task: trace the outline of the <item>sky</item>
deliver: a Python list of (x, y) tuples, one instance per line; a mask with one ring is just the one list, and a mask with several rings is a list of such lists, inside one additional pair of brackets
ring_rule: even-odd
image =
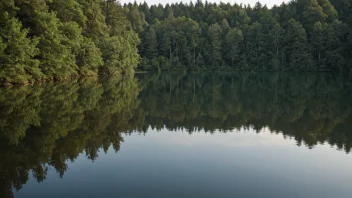
[[(226, 3), (230, 2), (231, 4), (236, 3), (241, 4), (239, 3), (255, 5), (254, 4), (259, 1), (263, 4), (265, 4), (269, 7), (271, 7), (276, 4), (276, 5), (280, 5), (283, 2), (288, 2), (291, 0), (220, 0), (208, 0), (208, 2), (222, 2)], [(148, 4), (149, 5), (162, 3), (163, 4), (181, 2), (187, 3), (191, 0), (137, 0), (135, 1), (139, 2), (137, 3), (146, 1)], [(121, 4), (127, 3), (130, 2), (134, 2), (134, 0), (121, 0)], [(192, 0), (194, 2), (197, 0)], [(205, 0), (202, 1), (205, 2)]]

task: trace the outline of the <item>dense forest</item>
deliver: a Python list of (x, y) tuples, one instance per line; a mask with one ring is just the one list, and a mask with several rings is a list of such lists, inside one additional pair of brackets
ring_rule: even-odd
[[(254, 6), (238, 4), (213, 3), (199, 1), (186, 4), (180, 3), (162, 6), (162, 4), (149, 6), (145, 3), (139, 5), (131, 3), (123, 6), (136, 13), (130, 19), (133, 25), (137, 29), (141, 39), (141, 44), (139, 48), (142, 60), (140, 69), (145, 70), (155, 69), (168, 70), (246, 70), (285, 71), (289, 70), (312, 71), (331, 71), (350, 72), (352, 67), (352, 0), (296, 0), (270, 8), (258, 2)], [(140, 17), (136, 17), (138, 9)]]
[(7, 0), (0, 2), (0, 83), (4, 84), (33, 82), (35, 80), (64, 79), (79, 76), (91, 76), (99, 73), (114, 74), (130, 74), (137, 70), (224, 70), (285, 71), (289, 70), (312, 71), (335, 71), (350, 73), (352, 66), (352, 0), (296, 0), (269, 8), (259, 3), (254, 6), (238, 4), (210, 3), (201, 1), (186, 3), (152, 5), (132, 3), (121, 5), (117, 0)]
[(352, 114), (351, 95), (352, 82), (339, 75), (300, 73), (296, 74), (286, 73), (257, 73), (253, 72), (241, 73), (214, 73), (197, 72), (191, 73), (137, 74), (138, 78), (130, 76), (120, 76), (99, 80), (94, 77), (56, 83), (52, 82), (0, 90), (0, 198), (13, 197), (12, 190), (19, 190), (29, 180), (31, 172), (38, 182), (44, 181), (49, 169), (54, 168), (61, 177), (68, 169), (68, 161), (73, 161), (84, 152), (89, 160), (98, 160), (99, 151), (105, 152), (111, 147), (118, 153), (122, 140), (132, 133), (141, 133), (148, 135), (149, 127), (162, 131), (166, 128), (171, 131), (186, 130), (189, 134), (200, 132), (212, 133), (217, 132), (224, 133), (236, 132), (242, 128), (258, 132), (265, 128), (269, 128), (271, 132), (283, 134), (285, 138), (294, 138), (297, 144), (313, 149), (317, 144), (327, 143), (348, 154), (352, 148)]
[(139, 61), (138, 49), (139, 39), (126, 16), (124, 9), (113, 0), (104, 1), (100, 0), (1, 0), (0, 4), (0, 82), (7, 83), (27, 83), (35, 80), (64, 79), (76, 76), (88, 76), (97, 75), (99, 71), (110, 74), (121, 73), (129, 74), (133, 72)]

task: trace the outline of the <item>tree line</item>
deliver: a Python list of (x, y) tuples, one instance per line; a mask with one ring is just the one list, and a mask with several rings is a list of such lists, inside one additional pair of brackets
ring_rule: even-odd
[(338, 71), (346, 73), (351, 71), (352, 59), (352, 0), (296, 0), (269, 8), (259, 2), (254, 6), (239, 4), (211, 3), (198, 0), (194, 2), (150, 6), (146, 3), (131, 3), (122, 5), (116, 0), (8, 0), (0, 2), (0, 84), (26, 83), (54, 79), (63, 79), (80, 76), (91, 76), (99, 73), (116, 74), (130, 74), (137, 70), (227, 70), (284, 71), (292, 70), (307, 71)]
[(133, 29), (124, 9), (116, 0), (7, 0), (0, 2), (0, 83), (28, 83), (35, 80), (64, 79), (76, 76), (89, 76), (96, 75), (100, 72), (111, 74), (122, 73), (128, 74), (133, 72), (138, 63), (139, 59), (137, 46), (140, 42), (137, 34)]
[(295, 139), (297, 144), (310, 148), (320, 144), (327, 143), (348, 154), (352, 148), (352, 108), (351, 81), (343, 77), (326, 74), (258, 73), (253, 72), (243, 73), (215, 73), (197, 72), (190, 73), (138, 74), (138, 78), (131, 76), (120, 76), (104, 79), (90, 78), (76, 79), (72, 81), (42, 83), (35, 86), (23, 86), (0, 90), (0, 180), (0, 197), (12, 197), (12, 190), (19, 190), (27, 183), (31, 172), (38, 182), (44, 181), (49, 168), (54, 168), (60, 177), (68, 170), (67, 160), (73, 161), (84, 152), (89, 160), (98, 160), (99, 151), (105, 152), (111, 147), (118, 153), (122, 140), (132, 133), (142, 133), (148, 135), (148, 127), (160, 130), (178, 131), (181, 129), (191, 134), (198, 132), (212, 133), (216, 132), (225, 133), (234, 132), (244, 128), (259, 132), (264, 128), (269, 128), (271, 132), (283, 134), (285, 138)]
[(242, 73), (215, 73), (197, 72), (189, 74), (170, 73), (139, 78), (143, 87), (139, 94), (140, 105), (136, 112), (143, 112), (144, 120), (144, 125), (136, 131), (144, 131), (149, 125), (159, 130), (166, 128), (171, 131), (176, 131), (183, 128), (190, 133), (203, 131), (212, 133), (216, 131), (227, 132), (244, 128), (253, 129), (259, 132), (263, 128), (268, 127), (272, 133), (281, 133), (285, 136), (294, 138), (298, 145), (304, 145), (311, 149), (316, 145), (326, 142), (348, 153), (352, 150), (352, 137), (351, 129), (352, 109), (349, 101), (352, 96), (350, 89), (352, 85), (349, 80), (341, 77), (324, 74), (278, 73), (258, 73), (252, 72)]
[(184, 4), (184, 3), (149, 5), (145, 3), (138, 4), (134, 3), (125, 4), (124, 7), (130, 10), (135, 10), (129, 18), (139, 34), (141, 41), (139, 49), (142, 60), (139, 70), (243, 70), (266, 71), (286, 71), (290, 70), (307, 71), (331, 71), (350, 72), (352, 67), (352, 0), (296, 0), (269, 8), (258, 1), (253, 8), (249, 5), (224, 3), (214, 3), (198, 1)]

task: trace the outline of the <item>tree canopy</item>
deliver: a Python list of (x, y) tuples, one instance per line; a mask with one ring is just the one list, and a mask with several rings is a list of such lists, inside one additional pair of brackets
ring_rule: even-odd
[[(138, 46), (143, 60), (139, 68), (141, 70), (244, 70), (267, 71), (329, 71), (350, 72), (352, 67), (351, 60), (352, 44), (351, 0), (338, 1), (330, 0), (296, 0), (269, 8), (259, 2), (254, 6), (239, 4), (203, 2), (200, 0), (195, 3), (186, 4), (180, 3), (161, 5), (135, 4), (125, 4), (124, 7), (133, 7), (138, 6), (140, 13), (144, 15), (148, 26), (143, 26), (145, 33), (140, 34), (142, 45)], [(150, 31), (155, 32), (154, 38), (156, 42), (150, 43)]]
[(261, 71), (336, 71), (349, 74), (352, 70), (352, 0), (295, 0), (270, 8), (258, 2), (254, 6), (239, 4), (202, 2), (201, 0), (194, 3), (182, 3), (149, 5), (145, 2), (139, 4), (135, 2), (122, 5), (116, 0), (10, 0), (0, 2), (0, 84), (19, 83), (29, 83), (36, 80), (63, 79), (80, 76), (91, 76), (99, 73), (114, 74), (130, 74), (136, 70), (206, 70), (219, 71), (238, 70)]
[(88, 76), (97, 75), (99, 71), (109, 73), (133, 73), (139, 61), (138, 49), (139, 39), (127, 17), (127, 13), (116, 0), (49, 0), (8, 0), (10, 1), (0, 1), (0, 83), (29, 83), (35, 80), (64, 79), (80, 75)]

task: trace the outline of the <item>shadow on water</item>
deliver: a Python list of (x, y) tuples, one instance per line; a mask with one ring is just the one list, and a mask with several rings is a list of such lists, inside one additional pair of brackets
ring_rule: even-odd
[(146, 133), (149, 127), (160, 130), (166, 128), (171, 131), (184, 129), (191, 133), (202, 131), (212, 133), (216, 131), (229, 132), (243, 128), (254, 128), (257, 132), (266, 127), (274, 133), (281, 133), (286, 137), (294, 138), (298, 144), (311, 148), (318, 144), (328, 143), (340, 150), (349, 153), (352, 146), (352, 97), (351, 80), (326, 74), (256, 73), (164, 73), (160, 74), (141, 74), (128, 78), (112, 78), (103, 80), (91, 79), (83, 79), (69, 82), (37, 84), (33, 86), (15, 87), (8, 89), (0, 89), (0, 197), (13, 197), (13, 190), (20, 190), (28, 180), (30, 172), (40, 182), (45, 180), (49, 167), (54, 167), (58, 174), (62, 177), (67, 169), (67, 160), (74, 161), (83, 151), (90, 160), (97, 160), (99, 150), (107, 151), (112, 146), (117, 153), (123, 140), (122, 133)]

